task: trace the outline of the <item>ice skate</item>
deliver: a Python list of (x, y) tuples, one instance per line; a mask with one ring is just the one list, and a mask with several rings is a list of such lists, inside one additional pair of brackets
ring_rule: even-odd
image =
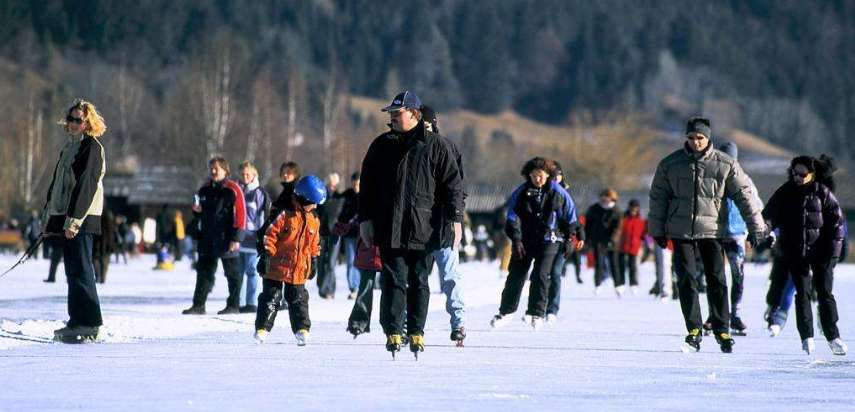
[(716, 341), (720, 346), (721, 351), (724, 353), (732, 353), (732, 349), (735, 342), (728, 333), (716, 333), (715, 336)]
[(535, 332), (539, 331), (542, 327), (543, 323), (543, 319), (541, 317), (535, 316), (533, 316), (531, 321), (531, 325)]
[(602, 292), (602, 287), (600, 286), (596, 286), (594, 292), (595, 296), (600, 296)]
[(505, 326), (510, 322), (512, 318), (511, 315), (505, 315), (499, 314), (494, 316), (490, 323), (491, 330), (495, 330)]
[(731, 331), (733, 335), (738, 336), (747, 336), (747, 327), (738, 316), (733, 316), (731, 322)]
[(465, 327), (459, 327), (452, 330), (450, 337), (451, 340), (455, 342), (457, 347), (463, 347), (463, 342), (466, 337), (466, 331)]
[(712, 335), (713, 331), (713, 327), (712, 323), (708, 322), (707, 322), (703, 324), (703, 334), (704, 336), (708, 336)]
[(355, 339), (360, 335), (367, 332), (361, 328), (355, 325), (349, 325), (347, 329), (347, 332), (351, 333)]
[(403, 344), (403, 340), (401, 334), (392, 334), (387, 336), (386, 350), (392, 353), (393, 360), (395, 360), (396, 353), (400, 351)]
[(191, 307), (183, 311), (182, 310), (182, 314), (187, 315), (202, 315), (206, 314), (206, 310), (205, 307), (195, 306), (191, 306)]
[(297, 341), (297, 345), (300, 346), (305, 346), (309, 340), (310, 338), (310, 334), (308, 330), (304, 329), (300, 329), (295, 333), (295, 337)]
[(550, 325), (554, 325), (557, 321), (557, 316), (554, 314), (547, 314), (546, 319), (546, 323)]
[(254, 338), (256, 343), (259, 344), (263, 343), (267, 338), (268, 336), (268, 332), (264, 329), (258, 329), (254, 334)]
[(422, 335), (409, 335), (409, 347), (411, 352), (413, 352), (415, 359), (418, 360), (418, 356), (419, 352), (424, 352), (425, 345), (424, 343), (424, 339)]
[(776, 337), (781, 331), (781, 326), (776, 324), (772, 324), (769, 328), (770, 337)]
[(522, 322), (527, 325), (531, 325), (533, 319), (532, 315), (527, 314), (522, 317)]
[(100, 328), (96, 326), (95, 327), (83, 326), (75, 326), (62, 328), (54, 332), (54, 336), (53, 340), (56, 342), (71, 344), (88, 343), (96, 343), (100, 342)]
[(618, 298), (620, 298), (624, 295), (625, 291), (625, 286), (621, 285), (615, 287), (615, 291)]
[(631, 293), (632, 295), (636, 295), (638, 293), (638, 289), (639, 289), (637, 285), (632, 285), (630, 288)]
[(837, 338), (828, 342), (829, 345), (833, 354), (841, 356), (846, 355), (848, 348), (846, 344), (839, 338)]
[(802, 346), (803, 352), (804, 350), (806, 354), (811, 355), (815, 350), (815, 345), (814, 338), (807, 338), (802, 341)]
[(681, 352), (687, 353), (693, 350), (696, 352), (700, 350), (700, 343), (702, 339), (701, 331), (698, 329), (692, 329), (684, 340), (686, 345), (681, 348)]

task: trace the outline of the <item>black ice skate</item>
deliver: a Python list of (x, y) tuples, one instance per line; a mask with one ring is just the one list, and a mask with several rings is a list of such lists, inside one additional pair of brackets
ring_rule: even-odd
[(456, 347), (464, 347), (463, 342), (466, 337), (466, 331), (465, 327), (460, 327), (452, 330), (450, 337), (451, 340), (456, 342)]
[(731, 331), (734, 336), (747, 336), (747, 327), (738, 316), (733, 316), (731, 322)]
[(682, 347), (681, 351), (685, 353), (689, 352), (693, 350), (696, 352), (700, 350), (700, 343), (702, 339), (701, 333), (699, 329), (694, 329), (685, 337), (685, 342), (686, 346)]
[(734, 340), (730, 336), (728, 333), (716, 333), (715, 336), (716, 341), (720, 346), (722, 352), (727, 353), (732, 353), (732, 348), (734, 344)]

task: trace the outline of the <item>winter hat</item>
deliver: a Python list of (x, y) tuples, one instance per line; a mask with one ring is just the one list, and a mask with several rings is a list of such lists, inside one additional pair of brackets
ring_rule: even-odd
[(709, 120), (705, 118), (699, 117), (694, 117), (689, 120), (687, 124), (686, 135), (688, 135), (693, 132), (702, 134), (709, 139), (711, 138), (711, 125)]
[(409, 91), (405, 91), (400, 93), (395, 97), (390, 105), (385, 107), (380, 110), (385, 112), (394, 111), (403, 108), (407, 108), (422, 109), (422, 104), (420, 100), (416, 94)]
[(631, 199), (628, 204), (629, 208), (638, 207), (640, 207), (640, 203), (639, 200), (635, 199)]
[(438, 123), (437, 119), (436, 114), (433, 108), (426, 105), (422, 107), (422, 113), (424, 121), (425, 121), (431, 124), (434, 132), (439, 134)]
[(735, 160), (738, 158), (738, 148), (736, 144), (732, 142), (726, 142), (721, 146), (720, 150), (725, 153), (727, 154)]

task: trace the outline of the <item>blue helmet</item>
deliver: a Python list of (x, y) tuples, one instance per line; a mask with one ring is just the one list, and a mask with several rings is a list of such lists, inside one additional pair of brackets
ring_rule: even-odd
[(316, 176), (309, 174), (299, 179), (294, 189), (294, 194), (302, 204), (315, 204), (319, 205), (323, 204), (327, 197), (327, 190), (322, 180)]

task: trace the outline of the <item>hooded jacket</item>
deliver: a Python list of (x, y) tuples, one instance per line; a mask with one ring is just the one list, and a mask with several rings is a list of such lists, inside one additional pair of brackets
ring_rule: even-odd
[(97, 138), (87, 135), (69, 137), (54, 171), (42, 217), (43, 232), (51, 234), (60, 234), (67, 230), (80, 234), (97, 235), (101, 233), (101, 217), (104, 205), (103, 185), (102, 181), (106, 170), (106, 164), (104, 150)]
[(648, 216), (648, 232), (653, 237), (666, 236), (670, 238), (694, 240), (716, 238), (721, 239), (727, 237), (728, 209), (725, 205), (725, 199), (732, 199), (746, 222), (750, 234), (761, 234), (765, 233), (765, 225), (761, 216), (761, 204), (751, 181), (734, 159), (721, 151), (715, 150), (711, 141), (706, 151), (696, 153), (687, 145), (665, 157), (657, 167), (650, 190), (650, 208)]
[(423, 121), (419, 121), (412, 138), (404, 138), (401, 133), (393, 130), (378, 136), (372, 143), (363, 161), (358, 206), (359, 222), (372, 221), (375, 245), (385, 248), (413, 250), (424, 250), (434, 237), (435, 231), (440, 230), (443, 222), (462, 222), (463, 218), (465, 191), (464, 186), (464, 176), (454, 158), (453, 144), (438, 134), (425, 129)]

